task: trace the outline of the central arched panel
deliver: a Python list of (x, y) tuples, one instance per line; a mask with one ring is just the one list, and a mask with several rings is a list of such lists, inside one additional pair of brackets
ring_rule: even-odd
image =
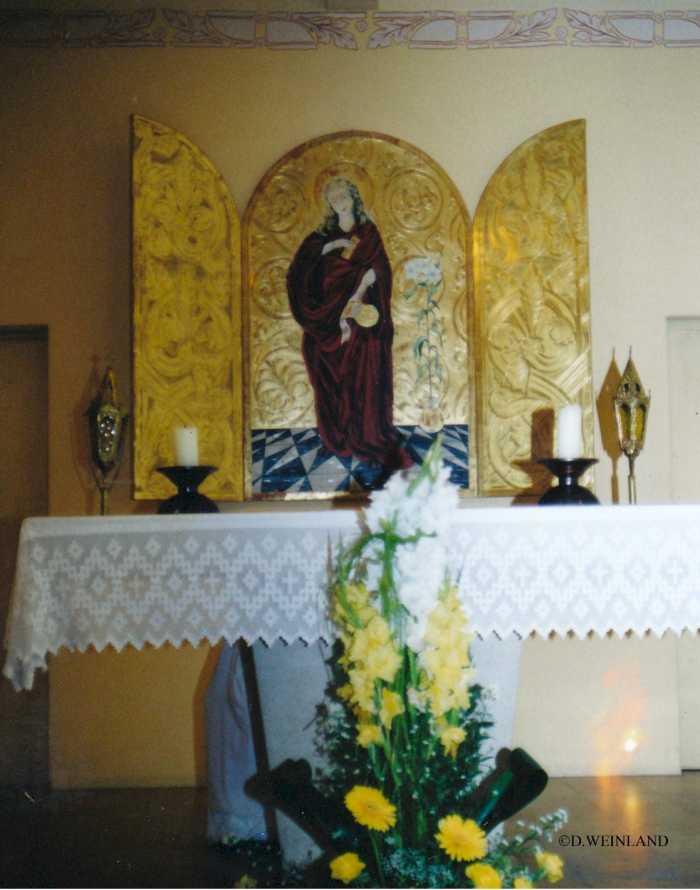
[[(316, 139), (293, 149), (271, 168), (258, 185), (246, 211), (243, 226), (243, 285), (248, 442), (247, 488), (252, 497), (325, 497), (358, 493), (382, 486), (389, 471), (413, 462), (418, 464), (437, 433), (442, 431), (453, 480), (466, 491), (475, 489), (474, 466), (468, 445), (474, 406), (471, 342), (472, 308), (470, 280), (471, 224), (464, 202), (444, 170), (420, 150), (393, 137), (351, 130)], [(369, 268), (376, 278), (357, 301), (365, 304), (357, 316), (341, 317)], [(376, 427), (382, 427), (382, 451), (373, 443)], [(352, 195), (351, 210), (342, 210), (343, 194)], [(354, 226), (347, 233), (341, 225), (343, 212)], [(396, 442), (386, 433), (387, 423), (396, 431)], [(329, 201), (341, 204), (336, 213)]]

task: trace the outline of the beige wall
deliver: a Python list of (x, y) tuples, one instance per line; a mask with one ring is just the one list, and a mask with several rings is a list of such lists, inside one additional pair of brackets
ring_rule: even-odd
[[(637, 366), (654, 397), (647, 446), (637, 468), (640, 502), (670, 499), (669, 433), (665, 316), (698, 314), (699, 253), (696, 238), (699, 191), (700, 106), (696, 84), (700, 50), (540, 49), (464, 51), (413, 51), (403, 48), (355, 52), (326, 47), (308, 52), (212, 49), (3, 50), (0, 62), (2, 141), (0, 152), (2, 290), (0, 294), (0, 324), (48, 324), (50, 328), (50, 505), (53, 514), (81, 514), (96, 509), (86, 473), (82, 419), (96, 364), (111, 360), (125, 390), (130, 376), (129, 117), (134, 111), (182, 131), (207, 152), (227, 181), (241, 213), (263, 172), (286, 151), (309, 138), (345, 128), (376, 130), (409, 140), (436, 159), (454, 180), (472, 213), (493, 170), (514, 147), (541, 129), (574, 117), (587, 119), (594, 380), (599, 389), (615, 349), (621, 364), (631, 343)], [(210, 667), (207, 648), (53, 658), (51, 670), (52, 760), (56, 784), (187, 783), (201, 779), (197, 693)], [(518, 735), (522, 738), (537, 714), (524, 705), (555, 693), (567, 706), (549, 744), (560, 747), (583, 726), (570, 682), (573, 650), (540, 640), (527, 644)], [(652, 711), (667, 720), (664, 702), (676, 687), (676, 642), (645, 639), (627, 653)], [(628, 641), (606, 641), (611, 651), (581, 643), (575, 649), (576, 673), (617, 657)], [(678, 741), (677, 729), (640, 753), (633, 771), (653, 771)], [(113, 499), (113, 511), (151, 510), (153, 505), (130, 502), (127, 464)], [(598, 494), (610, 501), (610, 463), (598, 443)], [(584, 762), (551, 758), (562, 772), (580, 772)]]

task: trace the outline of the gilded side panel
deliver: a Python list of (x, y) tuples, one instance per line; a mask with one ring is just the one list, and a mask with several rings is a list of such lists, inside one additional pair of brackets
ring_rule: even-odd
[(161, 499), (173, 493), (172, 487), (154, 468), (174, 463), (173, 427), (190, 424), (199, 428), (200, 462), (220, 468), (201, 488), (213, 499), (241, 500), (243, 496), (242, 367), (240, 288), (240, 235), (238, 215), (225, 183), (207, 157), (184, 136), (156, 122), (135, 116), (133, 122), (132, 186), (133, 190), (133, 269), (134, 311), (133, 320), (135, 451), (134, 455), (135, 497), (139, 499)]
[[(472, 305), (470, 278), (471, 221), (460, 196), (446, 173), (425, 154), (399, 140), (377, 134), (348, 131), (303, 144), (274, 165), (259, 184), (246, 211), (243, 227), (244, 273), (244, 304), (247, 316), (248, 427), (253, 431), (312, 429), (317, 426), (314, 393), (302, 354), (302, 329), (292, 315), (287, 287), (287, 271), (304, 238), (318, 229), (328, 213), (326, 187), (339, 177), (355, 186), (370, 218), (380, 232), (392, 272), (391, 313), (393, 324), (393, 424), (433, 433), (450, 424), (471, 428), (474, 406), (471, 343)], [(256, 489), (256, 470), (253, 466), (250, 483), (253, 495), (272, 493)], [(468, 458), (471, 490), (475, 479), (473, 459)]]
[(576, 401), (583, 407), (584, 453), (593, 454), (593, 412), (589, 293), (585, 121), (576, 120), (545, 130), (516, 149), (496, 171), (481, 198), (474, 220), (474, 265), (479, 379), (478, 434), (480, 492), (484, 494), (512, 494), (532, 487), (533, 479), (524, 466), (544, 454), (547, 443), (538, 440), (538, 423), (533, 431), (533, 414)]

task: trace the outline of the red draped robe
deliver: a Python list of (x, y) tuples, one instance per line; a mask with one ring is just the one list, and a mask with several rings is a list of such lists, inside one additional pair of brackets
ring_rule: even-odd
[[(391, 269), (378, 229), (370, 220), (345, 233), (338, 227), (325, 235), (315, 231), (303, 241), (289, 268), (287, 282), (291, 312), (303, 330), (302, 349), (309, 377), (314, 389), (318, 431), (324, 445), (334, 454), (375, 460), (392, 469), (407, 463), (392, 421), (393, 407), (392, 344), (394, 333), (390, 310), (392, 279)], [(368, 288), (362, 301), (377, 308), (380, 320), (372, 327), (365, 329), (349, 318), (350, 338), (341, 344), (341, 314), (369, 268), (375, 271), (376, 282)], [(339, 248), (322, 255), (323, 246), (333, 240), (359, 238), (349, 260)]]

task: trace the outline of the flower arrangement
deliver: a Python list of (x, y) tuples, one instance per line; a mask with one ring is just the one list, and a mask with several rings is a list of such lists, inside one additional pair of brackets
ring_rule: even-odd
[(502, 789), (496, 784), (486, 796), (477, 794), (486, 767), (480, 750), (490, 725), (479, 686), (474, 684), (469, 645), (472, 635), (455, 584), (448, 572), (447, 534), (457, 506), (457, 489), (448, 482), (449, 471), (441, 465), (439, 438), (420, 467), (408, 474), (395, 474), (365, 512), (366, 532), (338, 557), (332, 594), (332, 608), (340, 639), (332, 665), (334, 673), (330, 705), (321, 709), (320, 744), (331, 765), (321, 785), (328, 794), (341, 798), (350, 821), (332, 834), (336, 854), (329, 860), (330, 877), (348, 886), (531, 887), (543, 879), (555, 881), (562, 877), (562, 860), (541, 846), (566, 819), (561, 810), (511, 839), (492, 841), (486, 834)]

